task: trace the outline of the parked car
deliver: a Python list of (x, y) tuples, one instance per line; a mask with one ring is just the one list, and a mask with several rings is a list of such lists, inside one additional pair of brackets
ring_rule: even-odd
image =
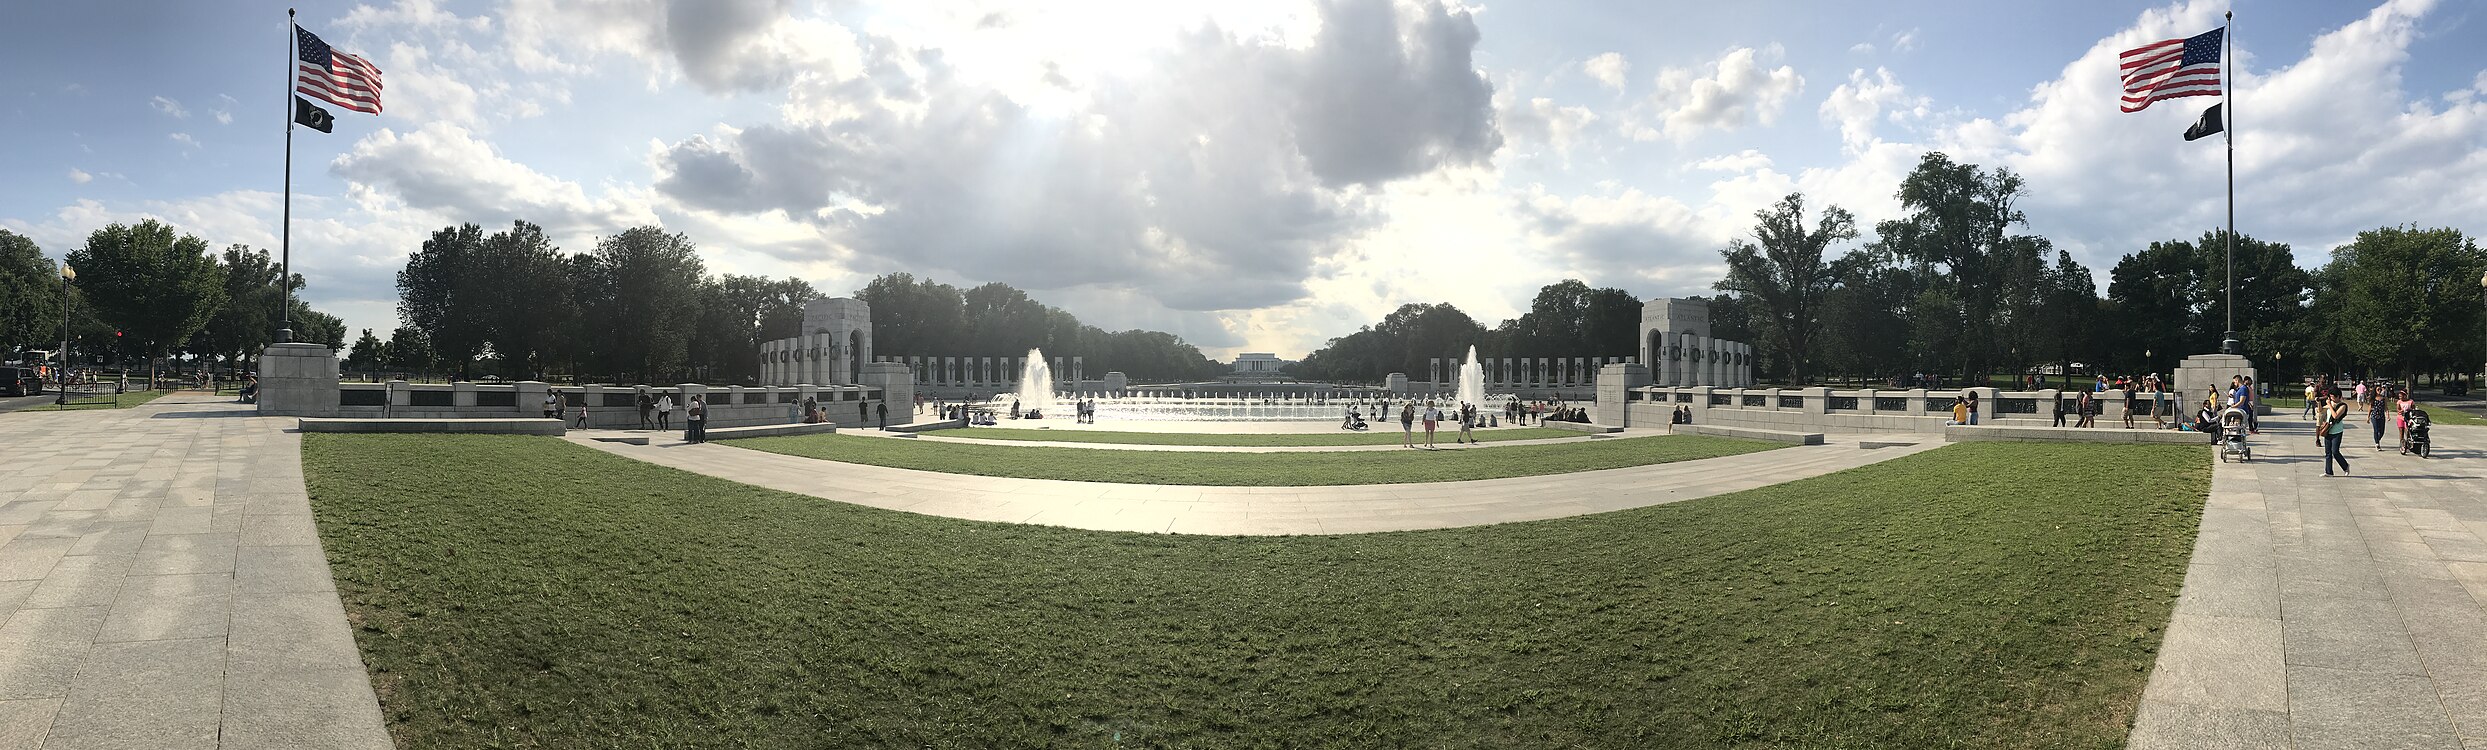
[(16, 367), (0, 368), (0, 395), (15, 396), (23, 396), (40, 395), (44, 393), (43, 380), (34, 368)]

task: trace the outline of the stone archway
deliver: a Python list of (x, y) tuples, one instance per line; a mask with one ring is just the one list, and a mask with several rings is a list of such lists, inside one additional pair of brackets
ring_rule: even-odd
[(846, 351), (849, 360), (846, 374), (848, 383), (860, 383), (865, 357), (863, 333), (859, 330), (849, 330)]

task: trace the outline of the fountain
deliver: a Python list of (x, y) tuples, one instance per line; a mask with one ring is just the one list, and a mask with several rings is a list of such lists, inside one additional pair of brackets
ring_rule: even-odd
[(1474, 405), (1481, 409), (1484, 407), (1483, 372), (1481, 366), (1478, 362), (1476, 348), (1472, 345), (1468, 350), (1465, 361), (1458, 370), (1455, 395), (1459, 403)]
[(1032, 348), (1028, 353), (1013, 397), (1023, 412), (1013, 417), (1025, 416), (1028, 411), (1041, 412), (1051, 405), (1054, 398), (1054, 381), (1041, 350)]

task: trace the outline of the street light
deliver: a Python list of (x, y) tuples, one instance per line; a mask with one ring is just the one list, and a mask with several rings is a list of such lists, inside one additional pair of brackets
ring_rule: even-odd
[[(2483, 314), (2482, 327), (2482, 357), (2487, 359), (2487, 273), (2482, 273), (2480, 280), (2482, 288), (2482, 310)], [(2482, 364), (2482, 376), (2487, 376), (2487, 363)], [(2474, 380), (2473, 385), (2474, 389), (2481, 385), (2481, 381)]]
[(69, 340), (68, 325), (70, 317), (70, 286), (76, 276), (75, 268), (64, 262), (61, 268), (63, 305), (61, 326), (62, 342), (59, 357), (59, 371), (60, 389), (56, 397), (56, 405), (66, 406), (67, 401), (67, 390), (69, 383)]

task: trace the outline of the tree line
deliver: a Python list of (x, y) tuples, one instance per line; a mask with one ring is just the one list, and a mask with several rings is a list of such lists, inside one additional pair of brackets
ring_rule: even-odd
[[(237, 243), (215, 253), (206, 241), (151, 218), (132, 225), (115, 223), (95, 231), (64, 259), (77, 276), (64, 295), (61, 267), (47, 259), (33, 239), (0, 229), (0, 342), (19, 359), (32, 359), (30, 351), (58, 348), (66, 315), (71, 348), (80, 364), (122, 364), (143, 359), (153, 379), (168, 356), (243, 371), (274, 338), (288, 292), (305, 288), (301, 275), (285, 278), (268, 252)], [(338, 318), (312, 309), (295, 296), (290, 307), (294, 340), (336, 347), (343, 343), (344, 327)]]
[(1460, 358), (1474, 345), (1482, 358), (1515, 357), (1637, 357), (1642, 300), (1620, 288), (1592, 288), (1582, 281), (1567, 279), (1541, 288), (1526, 313), (1488, 328), (1450, 303), (1406, 304), (1386, 315), (1380, 322), (1331, 341), (1288, 369), (1294, 374), (1310, 379), (1352, 383), (1378, 383), (1392, 371), (1425, 378), (1433, 358)]
[[(688, 236), (643, 226), (600, 238), (588, 253), (563, 253), (534, 224), (520, 221), (490, 235), (471, 223), (439, 229), (412, 255), (397, 277), (401, 326), (385, 340), (366, 329), (346, 356), (349, 370), (449, 371), (464, 379), (484, 373), (513, 378), (551, 379), (559, 375), (576, 381), (757, 383), (760, 344), (800, 335), (804, 304), (823, 296), (804, 280), (708, 273)], [(1004, 356), (1043, 346), (1050, 356), (1084, 355), (1095, 371), (1110, 367), (1141, 377), (1196, 377), (1216, 367), (1178, 337), (1155, 331), (1104, 332), (1005, 284), (991, 283), (965, 290), (900, 273), (879, 276), (855, 294), (873, 307), (875, 355)]]
[[(1810, 383), (1834, 378), (1879, 382), (1922, 372), (1984, 382), (1989, 376), (2049, 372), (2169, 373), (2184, 357), (2218, 351), (2228, 329), (2228, 234), (2222, 231), (2150, 244), (2119, 259), (2102, 296), (2090, 269), (2032, 232), (2018, 205), (2029, 193), (2021, 178), (2007, 169), (1960, 163), (1939, 152), (1926, 155), (1897, 188), (1903, 215), (1874, 225), (1866, 242), (1852, 213), (1833, 205), (1808, 215), (1806, 197), (1795, 193), (1758, 212), (1751, 237), (1734, 240), (1720, 251), (1728, 270), (1710, 298), (1713, 335), (1756, 346), (1756, 375), (1767, 382)], [(2245, 352), (2273, 380), (2320, 372), (2413, 378), (2419, 374), (2466, 372), (2486, 357), (2487, 310), (2481, 300), (2487, 254), (2459, 230), (2410, 226), (2366, 230), (2315, 270), (2297, 268), (2290, 246), (2238, 235), (2234, 242), (2235, 328)], [(1293, 369), (1306, 377), (1371, 383), (1389, 372), (1424, 373), (1425, 360), (1477, 346), (1482, 356), (1627, 356), (1637, 354), (1639, 299), (1620, 289), (1597, 289), (1569, 280), (1543, 288), (1528, 313), (1489, 330), (1449, 304), (1405, 304), (1378, 323), (1329, 342)]]

